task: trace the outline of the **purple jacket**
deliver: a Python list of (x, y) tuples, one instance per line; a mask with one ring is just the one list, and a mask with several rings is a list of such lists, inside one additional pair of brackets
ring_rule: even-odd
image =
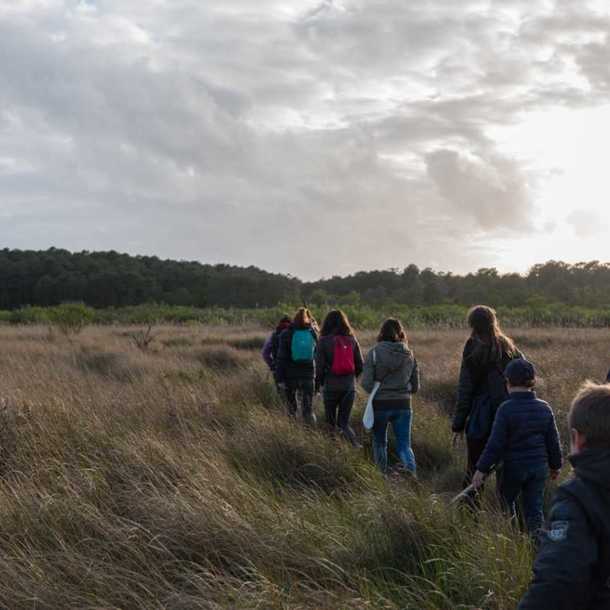
[(269, 368), (273, 370), (274, 366), (273, 347), (273, 342), (275, 330), (266, 340), (263, 346), (261, 353), (263, 359)]

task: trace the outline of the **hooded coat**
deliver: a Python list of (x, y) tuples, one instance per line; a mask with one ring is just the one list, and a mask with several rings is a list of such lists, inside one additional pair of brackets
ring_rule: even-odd
[(551, 510), (547, 530), (543, 532), (541, 545), (534, 567), (534, 578), (529, 589), (519, 605), (519, 610), (610, 610), (610, 449), (588, 449), (570, 457), (575, 473), (575, 477), (559, 487)]
[[(463, 353), (459, 379), (457, 406), (452, 425), (453, 432), (461, 432), (468, 426), (467, 435), (476, 438), (486, 438), (490, 433), (495, 413), (500, 405), (509, 398), (503, 373), (508, 363), (513, 359), (523, 357), (520, 351), (516, 349), (509, 353), (501, 344), (499, 349), (472, 336), (466, 343)], [(485, 403), (484, 410), (489, 411), (481, 424), (469, 421), (473, 413), (477, 411), (481, 403)]]
[(411, 350), (402, 342), (394, 342), (384, 341), (379, 343), (368, 352), (364, 365), (363, 375), (361, 385), (370, 394), (376, 381), (380, 381), (381, 385), (375, 396), (374, 405), (375, 409), (382, 408), (409, 408), (411, 395), (419, 390), (419, 372), (417, 362)]

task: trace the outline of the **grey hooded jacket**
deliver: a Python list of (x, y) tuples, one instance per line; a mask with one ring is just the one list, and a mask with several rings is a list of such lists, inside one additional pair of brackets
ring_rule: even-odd
[[(365, 360), (361, 385), (369, 394), (373, 389), (375, 381), (381, 381), (381, 385), (375, 397), (375, 403), (383, 401), (409, 401), (412, 394), (419, 390), (419, 373), (417, 363), (411, 350), (403, 342), (389, 342), (385, 341), (376, 344), (374, 348), (369, 351)], [(375, 363), (373, 357), (373, 352), (375, 352)]]

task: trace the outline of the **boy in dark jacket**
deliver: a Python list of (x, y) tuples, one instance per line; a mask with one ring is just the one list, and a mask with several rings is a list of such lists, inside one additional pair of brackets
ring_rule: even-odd
[(517, 610), (610, 610), (610, 385), (598, 385), (588, 382), (577, 395), (569, 412), (568, 421), (571, 437), (571, 454), (569, 459), (574, 469), (575, 476), (559, 488), (553, 503), (547, 528), (542, 537), (541, 544), (534, 567), (534, 579)]
[(544, 489), (550, 472), (551, 478), (556, 479), (562, 466), (562, 458), (558, 432), (553, 411), (547, 403), (537, 398), (533, 389), (535, 384), (535, 370), (533, 364), (524, 359), (515, 359), (507, 365), (505, 372), (510, 398), (500, 406), (495, 418), (491, 435), (477, 464), (477, 469), (473, 478), (473, 485), (478, 488), (495, 465), (503, 461), (503, 469), (499, 489), (500, 494), (512, 517), (516, 518), (516, 500), (522, 495), (525, 521), (529, 534), (534, 535), (542, 526), (544, 518), (543, 511)]

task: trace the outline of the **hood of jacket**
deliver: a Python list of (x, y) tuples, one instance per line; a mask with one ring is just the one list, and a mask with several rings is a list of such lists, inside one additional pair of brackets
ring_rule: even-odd
[(476, 337), (471, 337), (467, 343), (466, 352), (464, 356), (466, 361), (469, 366), (477, 369), (486, 367), (490, 365), (504, 365), (509, 360), (516, 355), (508, 352), (502, 342), (486, 342)]
[(570, 455), (569, 459), (574, 468), (577, 476), (585, 481), (589, 481), (610, 491), (610, 449), (585, 449), (581, 453)]
[(399, 369), (407, 360), (413, 360), (413, 355), (410, 349), (403, 342), (393, 342), (385, 341), (378, 343), (375, 347), (376, 365), (379, 369), (382, 367), (391, 370)]

